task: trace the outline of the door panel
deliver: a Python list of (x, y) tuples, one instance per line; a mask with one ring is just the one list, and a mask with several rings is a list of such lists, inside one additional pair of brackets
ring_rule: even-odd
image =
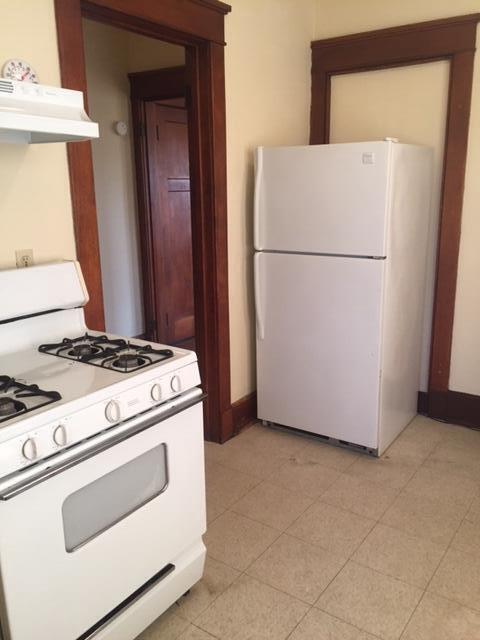
[(373, 448), (377, 448), (377, 431), (379, 395), (381, 308), (385, 261), (323, 256), (260, 253), (256, 255), (255, 271), (257, 310), (257, 364), (258, 418)]
[(154, 264), (156, 285), (157, 340), (170, 344), (193, 339), (195, 331), (194, 322), (193, 277), (189, 170), (188, 157), (188, 136), (187, 113), (184, 108), (165, 106), (155, 102), (147, 102), (146, 106), (147, 138), (149, 161)]
[(261, 148), (257, 150), (256, 165), (255, 224), (255, 248), (261, 250), (290, 251), (344, 255), (369, 256), (385, 256), (386, 218), (388, 194), (388, 164), (391, 142), (370, 142), (356, 144)]

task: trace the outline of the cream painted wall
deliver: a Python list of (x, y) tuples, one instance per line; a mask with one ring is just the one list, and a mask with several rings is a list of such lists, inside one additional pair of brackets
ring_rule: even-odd
[[(480, 61), (477, 53), (475, 61), (472, 104), (462, 225), (462, 231), (457, 288), (450, 382), (450, 389), (480, 395), (480, 293), (478, 282), (480, 271), (480, 252), (478, 248), (480, 237), (480, 184), (478, 177), (480, 170), (480, 149), (478, 143), (480, 136)], [(345, 0), (316, 0), (317, 8), (315, 39), (330, 37), (369, 30), (412, 23), (480, 11), (480, 0), (433, 0)], [(439, 108), (432, 95), (429, 111), (433, 113)], [(477, 32), (477, 45), (480, 41), (480, 28)]]
[[(443, 156), (449, 75), (449, 63), (444, 60), (428, 64), (333, 76), (331, 91), (331, 126), (330, 137), (331, 143), (381, 139), (388, 136), (397, 138), (402, 142), (430, 146), (434, 151), (432, 198), (432, 222), (430, 231), (424, 330), (420, 390), (428, 390), (432, 316), (434, 291), (440, 193), (443, 169)], [(431, 108), (432, 104), (436, 105), (435, 109)]]
[[(127, 73), (184, 64), (184, 52), (182, 48), (124, 31), (97, 22), (83, 20), (90, 116), (100, 124), (100, 138), (92, 142), (96, 197), (104, 294), (106, 330), (120, 335), (131, 336), (140, 335), (144, 330), (139, 241), (137, 218), (129, 83)], [(119, 119), (128, 123), (128, 134), (123, 137), (114, 132), (113, 124)]]
[[(35, 145), (10, 145), (0, 144), (0, 268), (15, 267), (15, 249), (33, 248), (35, 262), (75, 258), (75, 248), (65, 144)], [(0, 43), (0, 67), (7, 58), (20, 57), (29, 61), (35, 68), (42, 83), (58, 86), (60, 82), (55, 23), (52, 0), (24, 0), (16, 3), (1, 3), (0, 16), (2, 24), (2, 37)]]
[[(227, 162), (228, 170), (229, 264), (232, 401), (237, 400), (255, 389), (255, 367), (252, 281), (252, 220), (253, 150), (258, 145), (281, 144), (300, 144), (308, 142), (310, 95), (310, 42), (313, 36), (314, 0), (232, 0), (232, 12), (226, 18), (226, 42)], [(139, 70), (141, 47), (134, 47), (130, 59)], [(171, 60), (167, 66), (176, 62)], [(149, 43), (143, 43), (145, 49)]]
[[(231, 0), (233, 12), (226, 17), (226, 62), (230, 287), (232, 374), (232, 400), (238, 399), (254, 389), (254, 334), (251, 271), (252, 240), (251, 236), (252, 156), (254, 147), (260, 144), (307, 143), (310, 99), (310, 43), (312, 39), (430, 19), (480, 10), (478, 0), (368, 0)], [(0, 267), (14, 266), (14, 249), (33, 247), (37, 260), (74, 257), (75, 253), (65, 147), (61, 145), (0, 148), (0, 204), (1, 210)], [(480, 295), (476, 280), (480, 267), (477, 247), (480, 219), (476, 213), (480, 200), (476, 178), (480, 168), (480, 148), (472, 143), (469, 149), (451, 383), (453, 389), (479, 393), (480, 333)], [(36, 67), (43, 82), (59, 85), (59, 74), (53, 0), (24, 0), (18, 3), (5, 3), (0, 8), (0, 15), (4, 29), (0, 49), (0, 60), (17, 55), (29, 59)], [(476, 64), (470, 140), (480, 138), (480, 69)]]
[(254, 311), (252, 277), (253, 242), (252, 237), (253, 150), (258, 145), (307, 144), (309, 132), (310, 85), (310, 42), (313, 36), (314, 16), (314, 3), (308, 0), (231, 0), (232, 12), (226, 19), (226, 76), (229, 270), (232, 401), (237, 400), (255, 389)]
[(128, 72), (138, 72), (181, 65), (185, 64), (185, 52), (184, 47), (173, 45), (169, 43), (142, 36), (132, 33), (125, 33), (127, 40), (127, 54)]
[[(251, 261), (252, 255), (251, 218), (253, 148), (261, 144), (287, 144), (308, 142), (310, 43), (314, 34), (315, 0), (232, 0), (233, 11), (226, 19), (226, 61), (229, 221), (232, 401), (237, 400), (254, 389), (254, 339)], [(14, 266), (14, 249), (33, 247), (37, 260), (74, 257), (75, 253), (65, 144), (38, 147), (0, 147), (0, 201), (2, 220), (0, 239), (0, 267)], [(37, 69), (42, 82), (60, 85), (53, 0), (24, 0), (16, 3), (1, 3), (0, 16), (4, 30), (0, 47), (0, 59), (18, 55), (31, 61)]]

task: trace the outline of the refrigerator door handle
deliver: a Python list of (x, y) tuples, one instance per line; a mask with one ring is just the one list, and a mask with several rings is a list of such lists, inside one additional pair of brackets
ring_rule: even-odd
[(261, 307), (260, 300), (261, 302), (260, 281), (260, 253), (255, 253), (254, 258), (254, 289), (255, 309), (256, 317), (257, 333), (257, 337), (260, 341), (264, 339), (264, 326)]
[(263, 172), (263, 147), (257, 147), (255, 155), (255, 174), (254, 197), (254, 245), (256, 249), (261, 250), (260, 241), (260, 187), (262, 182)]

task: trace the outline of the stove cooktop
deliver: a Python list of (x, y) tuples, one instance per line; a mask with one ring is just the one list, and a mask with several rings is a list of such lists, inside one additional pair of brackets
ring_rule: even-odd
[(22, 414), (24, 414), (62, 399), (61, 394), (56, 391), (45, 391), (40, 389), (38, 385), (25, 383), (5, 375), (0, 375), (0, 423)]
[(84, 335), (74, 338), (64, 338), (61, 342), (52, 344), (43, 344), (38, 348), (40, 352), (79, 362), (117, 371), (123, 373), (131, 373), (152, 365), (157, 364), (174, 356), (172, 349), (156, 349), (147, 343), (140, 345), (121, 338), (110, 338), (106, 335), (93, 335), (86, 333)]
[[(168, 379), (177, 374), (181, 376), (184, 368), (198, 361), (194, 352), (166, 345), (146, 342), (139, 339), (130, 339), (91, 330), (87, 332), (80, 330), (76, 335), (82, 338), (65, 341), (60, 337), (69, 333), (59, 333), (40, 349), (38, 345), (6, 353), (0, 353), (0, 374), (6, 373), (17, 382), (27, 385), (37, 385), (39, 389), (58, 392), (58, 401), (47, 398), (33, 406), (33, 400), (27, 399), (29, 412), (16, 412), (8, 416), (0, 416), (0, 443), (10, 437), (12, 432), (20, 432), (24, 429), (35, 429), (43, 420), (42, 416), (47, 413), (54, 420), (83, 409), (104, 398), (120, 398), (131, 389), (141, 384), (152, 384), (164, 378)], [(89, 336), (95, 347), (101, 349), (107, 360), (102, 367), (97, 361), (96, 366), (90, 366), (91, 362), (84, 359), (91, 354), (79, 349), (72, 355), (67, 354), (73, 347), (91, 343), (85, 340), (85, 335)], [(136, 367), (111, 366), (124, 352), (135, 353), (138, 358), (157, 359), (151, 363), (135, 363)], [(61, 356), (55, 357), (57, 349), (63, 353), (68, 357)], [(25, 402), (25, 398), (18, 401)]]

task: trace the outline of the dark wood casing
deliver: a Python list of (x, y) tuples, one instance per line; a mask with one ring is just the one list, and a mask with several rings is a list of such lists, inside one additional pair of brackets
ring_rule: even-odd
[[(192, 226), (197, 349), (204, 388), (208, 395), (205, 404), (205, 432), (207, 439), (222, 442), (232, 436), (234, 429), (230, 393), (230, 366), (227, 237), (225, 84), (224, 71), (224, 19), (231, 7), (217, 0), (111, 0), (55, 0), (55, 6), (62, 86), (83, 91), (87, 100), (87, 92), (82, 27), (82, 16), (186, 47), (187, 81), (191, 91), (189, 140), (192, 189)], [(93, 329), (104, 329), (104, 318), (91, 145), (85, 142), (67, 145), (77, 251), (91, 299), (86, 308), (87, 323)]]
[[(450, 76), (444, 157), (444, 170), (442, 188), (430, 366), (428, 412), (433, 417), (449, 419), (444, 398), (448, 392), (460, 237), (474, 59), (477, 24), (480, 20), (480, 13), (355, 34), (312, 42), (312, 90), (310, 144), (329, 143), (331, 77), (335, 75), (424, 63), (445, 59), (450, 62)], [(475, 424), (480, 428), (480, 414)]]

